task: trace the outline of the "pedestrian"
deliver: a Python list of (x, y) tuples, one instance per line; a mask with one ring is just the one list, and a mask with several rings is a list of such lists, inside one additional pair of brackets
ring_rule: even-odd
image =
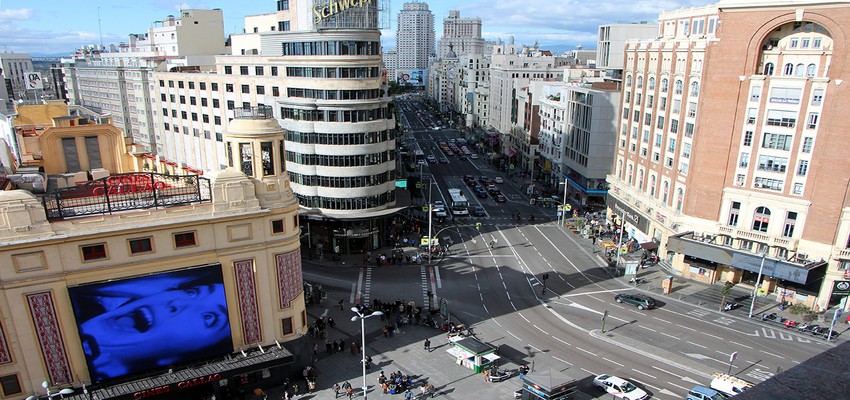
[(329, 317), (327, 323), (330, 328), (334, 328), (335, 326), (335, 322), (333, 318), (331, 317)]
[(326, 339), (325, 343), (326, 347), (326, 351), (329, 355), (333, 353), (333, 347), (334, 347), (332, 343), (329, 339)]
[(367, 371), (371, 371), (371, 368), (372, 360), (371, 356), (366, 355), (365, 358), (365, 363), (366, 369)]
[(335, 400), (339, 395), (340, 390), (340, 386), (338, 383), (334, 383), (333, 388), (333, 390), (335, 394)]
[(597, 241), (597, 237), (595, 235), (591, 237), (592, 241), (592, 244), (595, 245)]
[(429, 384), (428, 387), (427, 392), (428, 390), (428, 395), (433, 398), (434, 397), (435, 397), (436, 392), (435, 388), (433, 384)]
[(351, 346), (351, 354), (354, 355), (358, 354), (359, 352), (359, 347), (355, 341), (352, 341)]
[(410, 389), (407, 389), (405, 392), (405, 400), (412, 400), (413, 396), (412, 391), (411, 393)]
[(483, 372), (484, 382), (490, 382), (490, 378), (489, 369), (485, 369)]
[(424, 343), (424, 349), (429, 352), (431, 352), (431, 343), (429, 339), (427, 337)]
[(338, 304), (339, 306), (341, 311), (343, 310), (344, 300), (339, 300)]
[(387, 338), (389, 333), (389, 327), (385, 325), (383, 328), (383, 334), (385, 338)]

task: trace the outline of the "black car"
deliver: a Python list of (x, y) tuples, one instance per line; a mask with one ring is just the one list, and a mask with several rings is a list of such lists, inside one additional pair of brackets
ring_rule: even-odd
[(466, 184), (469, 180), (474, 180), (474, 176), (470, 175), (464, 175), (463, 180)]
[(651, 297), (640, 294), (628, 294), (622, 293), (615, 296), (615, 301), (618, 303), (625, 303), (634, 305), (640, 310), (656, 308), (656, 301)]
[(473, 216), (482, 217), (486, 216), (486, 213), (483, 207), (478, 206), (474, 206), (473, 208), (472, 206), (472, 214)]

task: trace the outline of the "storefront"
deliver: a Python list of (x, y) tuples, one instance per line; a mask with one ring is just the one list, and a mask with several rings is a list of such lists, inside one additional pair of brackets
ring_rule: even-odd
[(457, 364), (472, 370), (477, 373), (489, 368), (500, 358), (496, 353), (496, 348), (470, 337), (464, 338), (458, 337), (454, 337), (449, 339), (451, 346), (446, 350), (455, 360)]
[(639, 244), (647, 243), (652, 241), (652, 237), (648, 235), (650, 227), (649, 220), (646, 216), (629, 206), (609, 195), (606, 201), (610, 213), (608, 217), (616, 223), (621, 224), (626, 227), (626, 232), (630, 238), (635, 238)]

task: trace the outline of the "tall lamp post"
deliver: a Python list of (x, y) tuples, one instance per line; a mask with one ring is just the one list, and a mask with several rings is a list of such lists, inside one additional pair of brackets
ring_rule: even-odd
[(568, 181), (566, 177), (563, 182), (564, 187), (564, 191), (562, 207), (562, 224), (565, 224), (566, 222), (567, 217), (566, 212), (567, 199)]
[(748, 318), (752, 318), (755, 300), (758, 294), (758, 290), (760, 286), (766, 257), (766, 251), (762, 253), (762, 257), (756, 283), (753, 291), (751, 304), (749, 309)]
[(46, 395), (44, 396), (35, 395), (27, 397), (27, 400), (36, 400), (44, 398), (51, 399), (56, 396), (60, 396), (64, 399), (64, 395), (73, 394), (75, 390), (68, 388), (64, 388), (60, 390), (56, 393), (51, 393), (49, 381), (44, 380), (41, 385), (46, 391)]
[[(363, 395), (363, 399), (367, 400), (367, 387), (368, 389), (366, 378), (366, 353), (365, 330), (365, 319), (376, 316), (380, 316), (384, 314), (380, 311), (375, 311), (368, 315), (363, 315), (357, 307), (352, 307), (351, 309), (356, 315), (351, 318), (352, 323), (360, 319), (361, 325), (361, 333), (362, 371), (363, 387), (362, 385)], [(26, 399), (29, 400), (35, 400), (33, 399)]]

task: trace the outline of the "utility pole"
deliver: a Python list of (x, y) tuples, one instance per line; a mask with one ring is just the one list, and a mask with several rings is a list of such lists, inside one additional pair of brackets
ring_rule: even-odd
[(601, 319), (602, 324), (601, 331), (604, 335), (605, 331), (605, 324), (606, 318), (608, 315), (608, 310), (604, 310), (603, 317), (602, 315)]

